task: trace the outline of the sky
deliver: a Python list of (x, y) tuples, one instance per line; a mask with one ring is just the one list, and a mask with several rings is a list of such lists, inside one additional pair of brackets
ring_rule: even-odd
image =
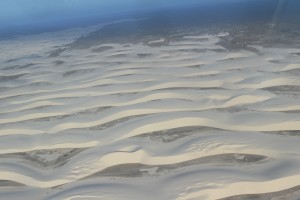
[[(63, 26), (69, 23), (75, 23), (81, 20), (100, 19), (111, 16), (115, 16), (126, 13), (127, 15), (139, 11), (155, 10), (160, 9), (192, 5), (195, 4), (219, 4), (231, 2), (252, 1), (256, 0), (0, 0), (0, 33), (7, 30), (23, 27), (27, 27), (44, 26), (44, 27), (48, 26), (59, 25)], [(294, 1), (300, 2), (300, 0), (260, 0), (265, 2), (270, 1)]]
[[(126, 14), (128, 16), (137, 12), (137, 11), (141, 12), (149, 10), (156, 10), (171, 7), (175, 7), (210, 2), (226, 1), (224, 0), (0, 0), (0, 36), (9, 34), (29, 31), (38, 29), (49, 30), (54, 30), (60, 27), (69, 27), (75, 25), (82, 25), (85, 23), (93, 24), (93, 21), (101, 23), (107, 19)], [(235, 0), (225, 0), (228, 1), (237, 1)]]
[(25, 23), (38, 21), (49, 20), (53, 20), (65, 18), (75, 18), (82, 17), (90, 15), (111, 15), (119, 13), (128, 12), (132, 12), (137, 10), (150, 9), (157, 9), (159, 8), (176, 6), (184, 4), (190, 4), (195, 3), (200, 1), (198, 0), (1, 0), (0, 15), (0, 23), (5, 24), (9, 23), (12, 24)]

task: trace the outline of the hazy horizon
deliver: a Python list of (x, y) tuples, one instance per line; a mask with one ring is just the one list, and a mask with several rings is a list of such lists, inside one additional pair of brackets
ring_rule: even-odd
[[(185, 7), (193, 7), (209, 5), (213, 8), (209, 11), (211, 16), (219, 16), (218, 11), (219, 7), (224, 9), (231, 10), (236, 13), (241, 12), (236, 18), (244, 17), (241, 15), (260, 15), (265, 12), (268, 16), (276, 13), (276, 7), (288, 7), (289, 13), (297, 13), (297, 6), (293, 6), (299, 3), (295, 0), (214, 0), (210, 1), (206, 0), (189, 0), (185, 1), (173, 0), (156, 1), (144, 0), (114, 0), (108, 1), (86, 0), (54, 0), (50, 1), (40, 0), (25, 0), (21, 1), (13, 0), (4, 0), (1, 2), (0, 15), (0, 34), (8, 35), (21, 34), (25, 32), (34, 33), (36, 29), (40, 29), (39, 32), (66, 28), (73, 26), (87, 25), (101, 23), (116, 18), (124, 18), (125, 16), (135, 18), (137, 14), (145, 14), (150, 11), (158, 11), (164, 9), (181, 9)], [(240, 5), (240, 7), (230, 7), (230, 1)], [(212, 6), (216, 4), (220, 4), (220, 6)]]

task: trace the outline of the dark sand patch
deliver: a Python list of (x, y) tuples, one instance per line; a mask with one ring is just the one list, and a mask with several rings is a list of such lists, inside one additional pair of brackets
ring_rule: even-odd
[(300, 186), (297, 186), (289, 189), (271, 193), (257, 194), (248, 194), (235, 196), (219, 199), (220, 200), (300, 200)]
[(158, 176), (170, 172), (170, 171), (187, 167), (198, 165), (231, 165), (229, 166), (236, 165), (244, 165), (257, 164), (268, 161), (268, 157), (260, 155), (244, 154), (218, 154), (220, 155), (209, 156), (196, 159), (179, 163), (166, 165), (146, 165), (138, 163), (130, 164), (125, 164), (109, 167), (101, 171), (84, 178), (91, 178), (99, 176), (110, 177), (124, 177), (131, 178), (147, 176)]

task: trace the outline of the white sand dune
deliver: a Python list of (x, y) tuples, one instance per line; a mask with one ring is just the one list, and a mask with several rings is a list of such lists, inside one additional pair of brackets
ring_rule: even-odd
[[(31, 199), (63, 199), (67, 200), (92, 199), (190, 199), (212, 200), (241, 195), (241, 199), (247, 199), (247, 194), (265, 195), (265, 193), (287, 195), (284, 191), (300, 185), (300, 136), (300, 81), (298, 75), (300, 56), (290, 56), (299, 49), (254, 47), (259, 53), (242, 50), (229, 50), (219, 45), (220, 37), (226, 36), (226, 33), (215, 35), (189, 35), (165, 45), (154, 44), (166, 42), (165, 38), (150, 41), (148, 46), (144, 44), (105, 44), (87, 49), (68, 50), (55, 57), (48, 57), (49, 52), (79, 36), (83, 30), (79, 29), (19, 38), (9, 41), (0, 41), (0, 48), (0, 199), (6, 200)], [(110, 47), (102, 51), (96, 49), (102, 47)]]

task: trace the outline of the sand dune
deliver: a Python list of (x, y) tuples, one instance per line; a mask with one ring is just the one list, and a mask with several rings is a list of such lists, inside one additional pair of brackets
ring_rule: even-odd
[(257, 52), (227, 49), (219, 44), (220, 38), (229, 34), (225, 33), (214, 35), (188, 35), (164, 45), (166, 38), (154, 39), (147, 43), (127, 44), (108, 43), (84, 49), (76, 49), (64, 51), (55, 56), (49, 56), (57, 47), (70, 42), (84, 31), (82, 29), (72, 30), (17, 38), (11, 42), (1, 41), (0, 74), (0, 199), (63, 199), (67, 200), (84, 199), (221, 199), (250, 199), (254, 194), (258, 198), (284, 197), (289, 190), (291, 199), (299, 194), (300, 174), (299, 144), (300, 140), (300, 81), (296, 71), (300, 68), (300, 57), (296, 55), (299, 49), (254, 47)]

